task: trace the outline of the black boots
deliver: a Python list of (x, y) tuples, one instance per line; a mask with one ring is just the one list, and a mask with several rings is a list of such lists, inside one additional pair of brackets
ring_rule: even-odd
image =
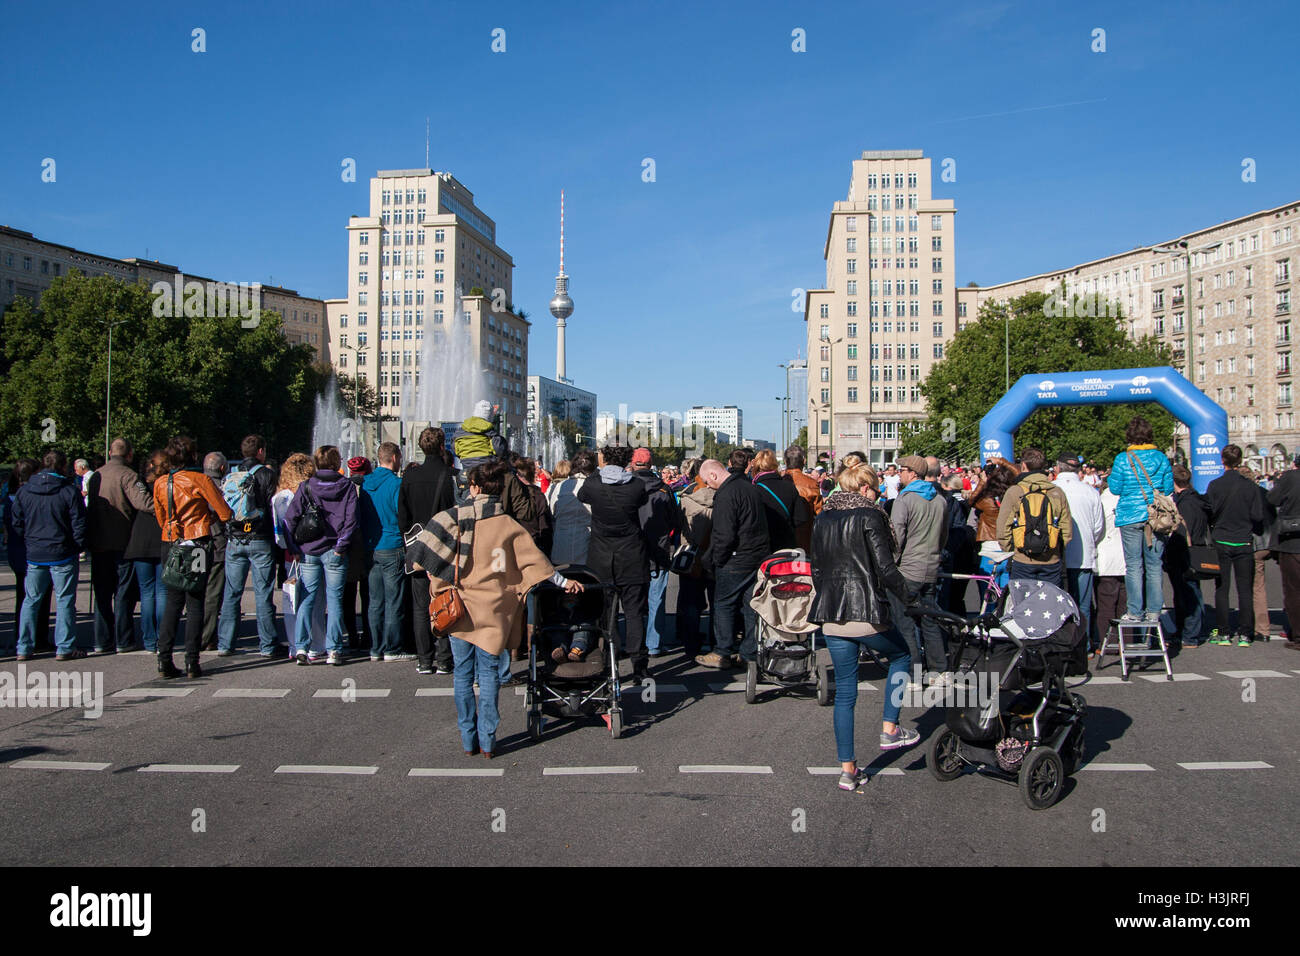
[(158, 672), (161, 678), (172, 679), (182, 676), (182, 672), (175, 667), (169, 655), (165, 657), (159, 655), (158, 662)]

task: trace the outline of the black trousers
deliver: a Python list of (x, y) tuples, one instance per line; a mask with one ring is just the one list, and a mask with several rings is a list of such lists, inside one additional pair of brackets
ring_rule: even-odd
[(624, 655), (632, 660), (635, 669), (645, 668), (648, 660), (648, 654), (645, 645), (646, 627), (648, 616), (648, 582), (615, 584), (625, 621), (626, 635), (623, 647)]
[(91, 552), (91, 582), (95, 600), (94, 639), (95, 648), (99, 650), (112, 650), (130, 645), (134, 642), (133, 610), (139, 597), (133, 562), (124, 560), (122, 551)]
[(1252, 640), (1254, 635), (1254, 605), (1253, 598), (1254, 576), (1254, 553), (1251, 545), (1235, 546), (1224, 545), (1216, 542), (1215, 547), (1220, 563), (1220, 571), (1215, 590), (1216, 625), (1221, 637), (1231, 635), (1230, 620), (1230, 581), (1235, 576), (1238, 602), (1237, 632)]
[(408, 593), (411, 605), (408, 617), (412, 624), (418, 663), (423, 666), (437, 665), (451, 671), (453, 666), (453, 658), (449, 636), (432, 633), (429, 609), (431, 587), (428, 575), (422, 572), (410, 575)]
[(1287, 619), (1286, 633), (1291, 641), (1300, 640), (1300, 553), (1278, 552), (1278, 559), (1282, 582), (1284, 611)]
[(714, 602), (714, 578), (702, 576), (697, 578), (682, 574), (678, 578), (679, 586), (676, 619), (676, 632), (686, 657), (692, 658), (698, 655), (703, 644), (709, 643), (708, 634), (700, 629), (701, 616), (706, 608), (712, 609)]
[[(158, 638), (157, 651), (160, 661), (171, 661), (182, 609), (185, 615), (184, 642), (186, 667), (199, 665), (204, 619), (205, 595), (210, 569), (205, 569), (194, 591), (188, 592), (170, 587), (165, 588), (165, 602)], [(164, 541), (162, 545), (162, 566), (165, 566), (172, 544)]]
[[(348, 637), (349, 646), (354, 649), (369, 646), (373, 651), (377, 646), (373, 640), (369, 624), (369, 583), (364, 577), (357, 581), (347, 581), (344, 586), (343, 599), (343, 621)], [(361, 635), (358, 634), (357, 615), (357, 594), (359, 589), (361, 600)]]

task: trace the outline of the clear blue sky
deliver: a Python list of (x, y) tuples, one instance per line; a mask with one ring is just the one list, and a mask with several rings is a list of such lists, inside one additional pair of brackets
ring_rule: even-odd
[[(957, 205), (957, 279), (988, 284), (1071, 264), (1298, 198), (1300, 188), (1295, 49), (1300, 15), (1291, 3), (940, 4), (786, 3), (389, 3), (61, 4), (56, 8), (7, 2), (0, 11), (0, 221), (52, 240), (116, 256), (145, 256), (229, 281), (273, 281), (322, 298), (344, 295), (346, 218), (366, 212), (366, 182), (376, 169), (423, 166), (425, 115), (432, 119), (431, 166), (455, 173), (498, 224), (498, 241), (515, 258), (514, 299), (534, 317), (529, 372), (554, 375), (554, 327), (546, 308), (557, 268), (558, 191), (568, 196), (567, 264), (577, 311), (569, 323), (569, 373), (607, 408), (677, 410), (701, 403), (739, 403), (750, 437), (777, 437), (783, 361), (804, 349), (803, 319), (791, 310), (791, 290), (824, 283), (822, 252), (830, 205), (847, 194), (851, 160), (864, 149), (918, 148), (957, 161), (957, 181), (935, 189)], [(358, 183), (340, 182), (342, 158), (357, 160)], [(57, 183), (39, 180), (44, 157), (57, 159)], [(192, 28), (206, 29), (207, 53), (191, 53)], [(1257, 182), (1241, 182), (1242, 158), (1257, 160)], [(489, 50), (494, 27), (507, 30), (504, 55)], [(795, 27), (807, 30), (807, 53), (790, 51)], [(644, 157), (656, 160), (657, 182), (641, 181)], [(1097, 27), (1106, 30), (1106, 53), (1089, 49)]]

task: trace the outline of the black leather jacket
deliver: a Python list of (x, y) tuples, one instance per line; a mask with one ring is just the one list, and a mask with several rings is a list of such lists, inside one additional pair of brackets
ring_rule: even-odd
[(892, 552), (892, 536), (886, 515), (876, 507), (823, 510), (814, 521), (810, 555), (816, 592), (808, 618), (815, 623), (868, 622), (881, 632), (891, 626), (891, 617), (886, 588), (905, 601), (910, 600), (906, 582), (896, 564)]

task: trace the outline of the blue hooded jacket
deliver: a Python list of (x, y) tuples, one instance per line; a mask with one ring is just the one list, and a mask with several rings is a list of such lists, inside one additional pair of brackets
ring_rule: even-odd
[(86, 528), (84, 500), (71, 479), (49, 471), (41, 471), (20, 487), (15, 495), (10, 517), (12, 528), (25, 541), (28, 563), (40, 565), (54, 565), (74, 561), (84, 548)]
[[(1154, 500), (1152, 488), (1170, 496), (1174, 490), (1171, 466), (1167, 457), (1158, 449), (1150, 445), (1137, 445), (1128, 449), (1140, 465), (1130, 462), (1127, 451), (1115, 456), (1107, 482), (1109, 490), (1119, 498), (1116, 507), (1115, 526), (1120, 527), (1145, 523), (1148, 518), (1148, 504)], [(1150, 485), (1143, 473), (1143, 467), (1150, 479)]]
[(917, 479), (912, 481), (901, 490), (899, 495), (910, 493), (917, 494), (927, 500), (933, 500), (938, 492), (937, 486), (934, 482), (921, 479)]
[(364, 540), (367, 548), (375, 551), (400, 549), (403, 545), (403, 538), (398, 519), (398, 500), (402, 479), (392, 471), (384, 466), (365, 476), (361, 488), (367, 493), (361, 497), (361, 515)]

